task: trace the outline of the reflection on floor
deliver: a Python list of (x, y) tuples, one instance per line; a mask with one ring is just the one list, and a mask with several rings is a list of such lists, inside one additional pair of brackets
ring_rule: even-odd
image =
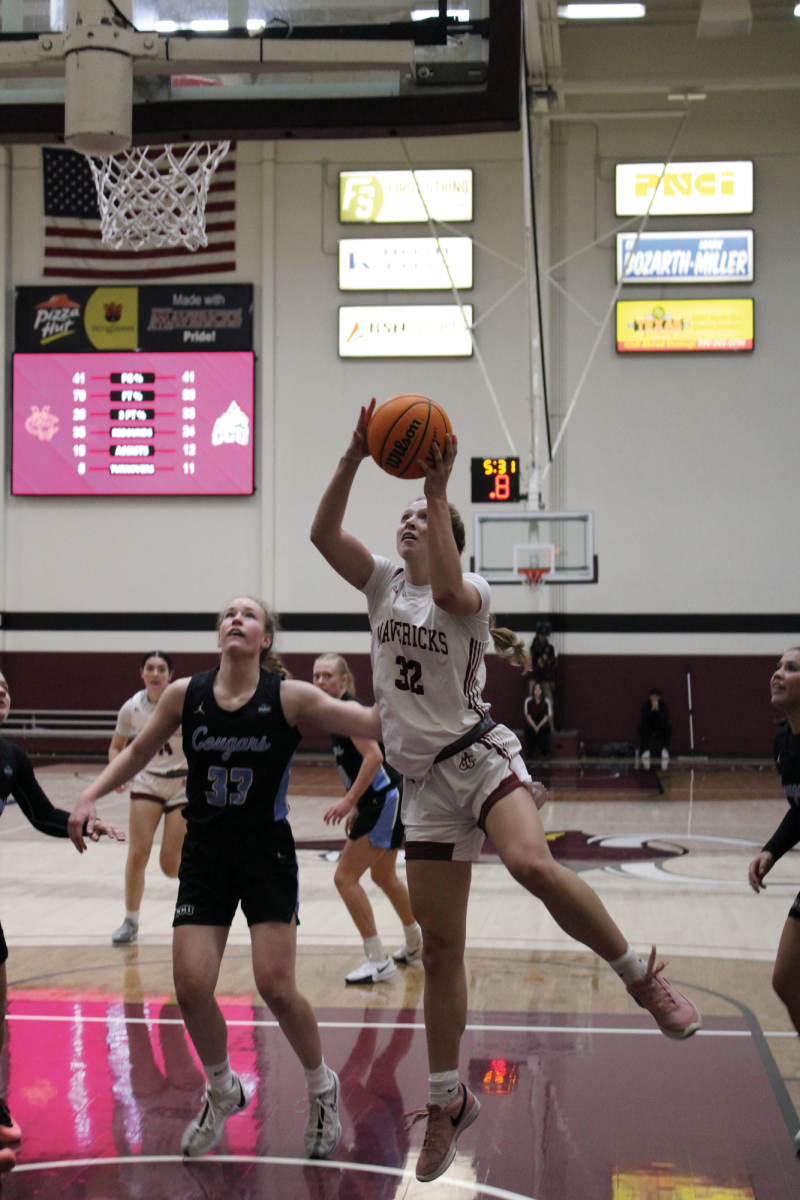
[(100, 1002), (77, 993), (67, 998), (13, 1001), (7, 1070), (11, 1108), (25, 1132), (17, 1171), (2, 1184), (6, 1199), (61, 1196), (70, 1200), (93, 1196), (204, 1197), (297, 1200), (463, 1195), (535, 1198), (539, 1200), (606, 1200), (610, 1192), (621, 1200), (697, 1197), (795, 1200), (800, 1182), (799, 1167), (753, 1032), (742, 1018), (708, 1018), (705, 1032), (684, 1044), (665, 1040), (645, 1016), (473, 1013), (463, 1043), (461, 1071), (482, 1102), (481, 1117), (462, 1142), (452, 1171), (435, 1185), (418, 1185), (412, 1178), (423, 1126), (408, 1131), (404, 1113), (423, 1103), (426, 1068), (424, 1032), (412, 1010), (320, 1010), (326, 1057), (341, 1075), (344, 1136), (330, 1166), (302, 1163), (301, 1134), (306, 1104), (301, 1070), (267, 1010), (248, 1004), (226, 1001), (232, 1064), (254, 1093), (247, 1112), (230, 1119), (217, 1152), (224, 1162), (185, 1165), (176, 1159), (181, 1131), (198, 1107), (204, 1079), (169, 997), (152, 997), (137, 1005), (112, 996)]
[[(184, 1165), (177, 1157), (180, 1131), (197, 1109), (203, 1079), (175, 1008), (169, 943), (176, 884), (160, 875), (155, 853), (148, 869), (139, 947), (112, 948), (109, 935), (122, 916), (123, 847), (100, 844), (80, 858), (69, 844), (38, 836), (14, 807), (0, 821), (0, 915), (10, 946), (11, 1021), (0, 1074), (25, 1135), (17, 1171), (1, 1181), (4, 1200), (141, 1198), (163, 1200), (415, 1200), (492, 1196), (504, 1200), (782, 1200), (800, 1195), (800, 1170), (791, 1148), (800, 1110), (800, 1043), (769, 983), (777, 939), (800, 880), (797, 852), (780, 862), (767, 893), (756, 898), (745, 883), (747, 863), (779, 822), (787, 805), (767, 764), (697, 764), (644, 773), (605, 763), (554, 769), (543, 817), (553, 852), (593, 885), (628, 936), (644, 952), (655, 939), (669, 960), (668, 974), (704, 1011), (705, 1031), (687, 1044), (670, 1043), (655, 1031), (604, 964), (565, 937), (539, 904), (514, 884), (490, 848), (474, 871), (466, 953), (471, 1025), (463, 1042), (463, 1073), (481, 1094), (482, 1115), (459, 1144), (459, 1158), (442, 1181), (420, 1186), (412, 1177), (423, 1126), (406, 1133), (401, 1114), (424, 1103), (426, 1071), (422, 1014), (423, 972), (402, 969), (391, 982), (366, 988), (345, 987), (343, 975), (360, 961), (360, 941), (333, 887), (334, 864), (324, 855), (342, 836), (322, 823), (322, 814), (341, 785), (332, 770), (302, 765), (294, 773), (291, 820), (302, 849), (298, 982), (321, 1016), (326, 1057), (341, 1073), (344, 1138), (332, 1164), (309, 1164), (302, 1159), (303, 1089), (299, 1068), (254, 990), (248, 935), (240, 916), (234, 924), (218, 987), (232, 1021), (232, 1055), (257, 1092), (248, 1111), (233, 1120), (213, 1160)], [(38, 775), (55, 802), (69, 808), (96, 765), (64, 763), (41, 767)], [(399, 945), (400, 924), (381, 894), (368, 885), (386, 946)], [(127, 796), (114, 796), (103, 804), (115, 821), (126, 823)]]

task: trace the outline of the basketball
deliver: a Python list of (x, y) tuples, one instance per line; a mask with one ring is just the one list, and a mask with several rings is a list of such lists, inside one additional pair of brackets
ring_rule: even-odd
[(404, 479), (422, 478), (424, 474), (415, 461), (419, 458), (430, 461), (431, 445), (435, 440), (443, 451), (445, 435), (453, 432), (451, 423), (444, 409), (437, 403), (423, 396), (414, 394), (400, 394), (387, 400), (375, 410), (368, 431), (369, 450), (376, 463), (389, 474)]

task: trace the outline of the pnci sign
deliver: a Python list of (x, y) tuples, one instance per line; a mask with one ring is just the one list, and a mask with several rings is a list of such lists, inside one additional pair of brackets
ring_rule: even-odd
[(616, 215), (627, 216), (644, 214), (672, 216), (685, 215), (740, 214), (753, 212), (753, 161), (728, 161), (724, 162), (701, 162), (616, 164)]

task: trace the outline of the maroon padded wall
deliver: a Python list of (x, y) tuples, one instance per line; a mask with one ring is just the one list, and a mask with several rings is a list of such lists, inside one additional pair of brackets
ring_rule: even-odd
[[(560, 661), (557, 707), (561, 727), (577, 730), (589, 753), (596, 753), (609, 741), (636, 740), (640, 706), (651, 687), (659, 687), (670, 708), (674, 730), (673, 750), (680, 754), (690, 750), (686, 669), (691, 671), (696, 752), (769, 755), (777, 716), (769, 701), (769, 680), (776, 661), (772, 656), (563, 655)], [(44, 709), (115, 709), (139, 687), (139, 654), (117, 653), (4, 652), (0, 660), (11, 689), (12, 707)], [(522, 705), (527, 689), (519, 672), (492, 654), (487, 659), (486, 695), (496, 719), (516, 729), (522, 726)], [(348, 657), (361, 699), (373, 701), (369, 655), (353, 654)], [(176, 677), (207, 669), (217, 664), (216, 654), (174, 654)], [(286, 653), (283, 658), (295, 678), (310, 681), (315, 654)], [(310, 727), (304, 727), (303, 749), (327, 749), (330, 739)]]

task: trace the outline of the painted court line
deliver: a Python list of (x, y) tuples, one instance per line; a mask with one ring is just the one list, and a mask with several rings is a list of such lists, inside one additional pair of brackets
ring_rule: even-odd
[[(507, 1025), (467, 1024), (465, 1030), (471, 1032), (537, 1033), (558, 1034), (583, 1033), (609, 1035), (662, 1036), (659, 1028), (534, 1025)], [(9, 1013), (5, 1018), (10, 1021), (26, 1021), (113, 1024), (130, 1024), (183, 1026), (183, 1020), (178, 1018), (134, 1017), (112, 1014), (105, 1016), (95, 1016), (79, 1014), (60, 1015), (52, 1014), (19, 1014)], [(424, 1030), (424, 1023), (398, 1022), (372, 1022), (318, 1021), (319, 1028), (362, 1030), (368, 1028), (393, 1030), (398, 1029)], [(243, 1019), (225, 1019), (229, 1027), (278, 1028), (278, 1021)], [(715, 1037), (751, 1037), (751, 1030), (710, 1030), (702, 1029), (694, 1036)], [(763, 1037), (798, 1037), (795, 1032), (763, 1031)]]
[[(179, 1163), (195, 1165), (221, 1163), (239, 1163), (337, 1170), (386, 1175), (409, 1180), (416, 1179), (413, 1171), (383, 1166), (359, 1163), (264, 1156), (234, 1155), (218, 1155), (188, 1160), (184, 1156), (170, 1155), (153, 1156), (80, 1159), (24, 1164), (18, 1165), (13, 1174), (63, 1168), (81, 1168), (91, 1166), (159, 1164)], [(530, 1196), (470, 1180), (464, 1180), (442, 1176), (436, 1183), (460, 1190), (475, 1192), (501, 1200), (534, 1200)]]

